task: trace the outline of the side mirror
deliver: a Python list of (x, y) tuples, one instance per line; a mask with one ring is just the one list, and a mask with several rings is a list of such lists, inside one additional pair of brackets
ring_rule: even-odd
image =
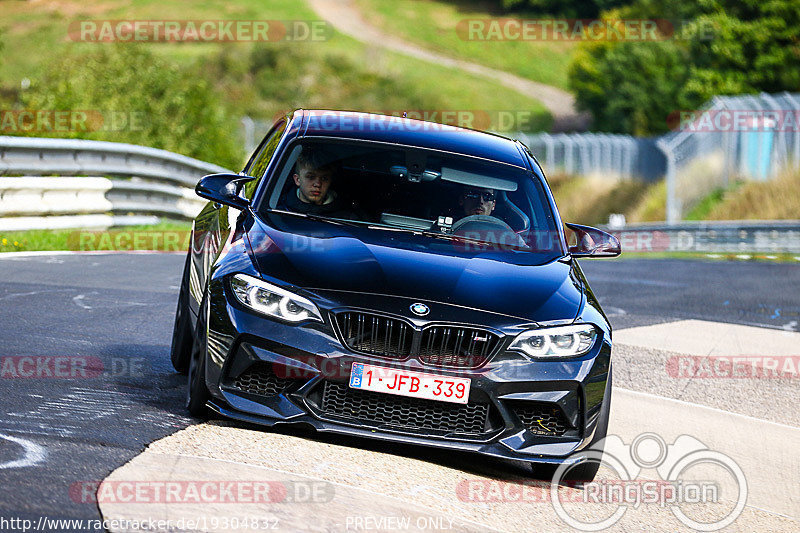
[(241, 210), (247, 209), (250, 201), (238, 195), (238, 189), (241, 184), (253, 180), (253, 177), (236, 174), (221, 173), (208, 175), (202, 178), (197, 184), (195, 188), (196, 194), (209, 200)]
[(577, 243), (569, 248), (570, 255), (577, 258), (586, 257), (615, 257), (620, 255), (621, 251), (619, 240), (614, 236), (596, 228), (571, 223), (567, 223), (566, 226), (573, 231), (577, 239)]

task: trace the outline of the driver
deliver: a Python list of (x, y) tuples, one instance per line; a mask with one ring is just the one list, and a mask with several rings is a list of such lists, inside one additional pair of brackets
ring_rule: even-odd
[(296, 164), (296, 171), (293, 175), (293, 180), (296, 186), (285, 195), (278, 204), (282, 208), (294, 212), (328, 216), (334, 218), (356, 219), (356, 215), (338, 196), (331, 186), (337, 173), (336, 161), (331, 161), (327, 154), (317, 148), (307, 145), (302, 148)]
[[(459, 205), (462, 211), (462, 218), (451, 228), (456, 234), (460, 234), (493, 244), (501, 249), (508, 247), (512, 249), (524, 249), (528, 248), (521, 236), (516, 234), (508, 224), (500, 218), (493, 215), (497, 200), (497, 194), (494, 189), (468, 186), (463, 189), (459, 199)], [(478, 215), (492, 217), (489, 219), (471, 219), (467, 218)]]
[(471, 187), (465, 187), (459, 199), (459, 205), (463, 210), (463, 216), (482, 215), (490, 216), (496, 207), (496, 194), (495, 189)]

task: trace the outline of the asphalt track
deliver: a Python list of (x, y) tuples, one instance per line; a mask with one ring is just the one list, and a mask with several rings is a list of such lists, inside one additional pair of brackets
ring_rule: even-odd
[[(167, 517), (196, 516), (203, 511), (219, 516), (241, 512), (239, 507), (98, 504), (81, 497), (101, 480), (162, 479), (167, 475), (181, 479), (275, 479), (308, 483), (325, 482), (336, 489), (333, 501), (278, 506), (266, 511), (244, 506), (244, 512), (271, 516), (280, 531), (306, 528), (321, 531), (407, 529), (399, 519), (406, 515), (429, 530), (571, 530), (549, 505), (525, 505), (518, 502), (478, 502), (458, 496), (460, 483), (517, 482), (528, 474), (521, 465), (408, 447), (341, 438), (323, 437), (292, 431), (269, 432), (216, 420), (206, 424), (188, 417), (183, 408), (184, 378), (171, 371), (168, 352), (182, 258), (175, 254), (47, 255), (0, 256), (0, 354), (5, 365), (8, 357), (81, 357), (83, 371), (71, 377), (20, 377), (4, 365), (0, 426), (0, 520), (53, 518), (96, 519), (102, 517)], [(583, 268), (615, 327), (615, 391), (610, 432), (628, 442), (644, 431), (654, 431), (669, 445), (682, 434), (692, 435), (710, 448), (733, 458), (747, 475), (749, 494), (746, 508), (731, 530), (765, 529), (790, 531), (800, 529), (800, 465), (794, 452), (800, 444), (797, 374), (778, 378), (698, 379), (671, 376), (666, 369), (670, 358), (691, 355), (798, 355), (800, 267), (795, 264), (633, 259), (583, 261)], [(630, 510), (614, 528), (686, 530), (666, 508), (646, 505)], [(228, 530), (208, 524), (194, 529)]]

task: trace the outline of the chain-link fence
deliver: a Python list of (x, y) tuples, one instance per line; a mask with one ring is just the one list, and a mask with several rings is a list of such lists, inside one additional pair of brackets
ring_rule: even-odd
[(527, 145), (548, 174), (561, 174), (596, 177), (608, 179), (640, 179), (648, 181), (657, 180), (664, 175), (666, 165), (664, 155), (658, 148), (654, 139), (637, 138), (627, 135), (616, 135), (595, 133), (573, 134), (552, 134), (543, 133), (534, 135), (518, 134), (512, 136)]
[(691, 205), (714, 190), (727, 188), (735, 180), (767, 181), (790, 169), (800, 167), (800, 95), (787, 93), (772, 95), (763, 93), (759, 95), (727, 97), (715, 97), (702, 109), (695, 112), (681, 112), (675, 116), (677, 131), (664, 136), (658, 140), (658, 145), (667, 157), (666, 175), (667, 185), (667, 221), (673, 223), (681, 220)]

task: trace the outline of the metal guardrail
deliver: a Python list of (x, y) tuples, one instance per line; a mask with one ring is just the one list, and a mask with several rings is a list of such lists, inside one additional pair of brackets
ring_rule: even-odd
[[(206, 203), (192, 191), (197, 180), (205, 174), (229, 171), (222, 167), (163, 150), (129, 144), (98, 141), (0, 136), (0, 230), (46, 229), (152, 223), (160, 216), (183, 219), (192, 219)], [(115, 177), (93, 177), (98, 175)]]
[(679, 224), (649, 223), (608, 230), (620, 240), (623, 253), (630, 252), (692, 252), (715, 253), (783, 253), (800, 254), (800, 219), (787, 221), (717, 221), (683, 222)]

